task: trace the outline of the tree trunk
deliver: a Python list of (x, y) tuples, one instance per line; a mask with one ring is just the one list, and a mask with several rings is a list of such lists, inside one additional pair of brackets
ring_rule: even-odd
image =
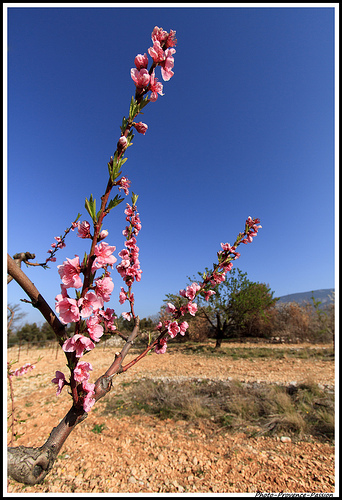
[(220, 348), (224, 337), (227, 331), (228, 325), (226, 318), (222, 327), (221, 322), (220, 316), (218, 313), (216, 316), (217, 320), (216, 331), (216, 342), (215, 349), (219, 349)]
[(77, 409), (73, 406), (58, 426), (54, 428), (46, 442), (40, 448), (35, 448), (22, 446), (16, 447), (8, 447), (8, 476), (21, 483), (32, 485), (41, 483), (52, 468), (61, 448), (69, 435), (77, 424), (81, 422), (87, 417), (87, 413), (82, 409)]

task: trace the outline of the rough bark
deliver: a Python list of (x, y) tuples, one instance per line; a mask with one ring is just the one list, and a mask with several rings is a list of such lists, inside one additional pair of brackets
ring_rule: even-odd
[(8, 447), (8, 476), (17, 481), (23, 483), (30, 485), (41, 483), (52, 468), (62, 446), (76, 425), (82, 421), (87, 417), (87, 413), (83, 410), (72, 407), (62, 421), (52, 431), (46, 442), (39, 448), (26, 447), (22, 446), (16, 447)]

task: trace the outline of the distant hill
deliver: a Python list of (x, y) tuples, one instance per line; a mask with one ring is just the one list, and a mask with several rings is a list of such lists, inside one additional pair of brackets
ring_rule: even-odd
[(313, 303), (311, 298), (313, 293), (315, 300), (322, 302), (321, 307), (328, 305), (332, 302), (331, 297), (334, 291), (334, 287), (329, 289), (322, 289), (311, 291), (304, 292), (285, 295), (280, 297), (277, 303), (296, 302), (300, 304), (306, 302)]

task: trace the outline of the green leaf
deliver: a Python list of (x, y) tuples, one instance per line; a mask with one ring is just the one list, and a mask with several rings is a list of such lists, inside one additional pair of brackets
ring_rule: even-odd
[(133, 96), (132, 96), (130, 105), (129, 114), (129, 119), (132, 120), (133, 120), (135, 115), (137, 114), (136, 110), (137, 106), (137, 103)]
[(136, 205), (137, 200), (139, 195), (136, 195), (133, 191), (132, 194), (132, 205)]
[(82, 263), (82, 267), (85, 267), (87, 263), (88, 256), (86, 252), (85, 253), (84, 258)]
[(89, 200), (86, 197), (85, 202), (85, 207), (92, 219), (95, 224), (97, 222), (96, 215), (96, 201), (93, 197), (91, 193)]
[(123, 135), (125, 131), (127, 126), (128, 120), (124, 117), (123, 116), (122, 124), (120, 128), (122, 133)]
[(121, 158), (118, 163), (119, 164), (119, 168), (121, 168), (128, 159), (129, 158)]
[(110, 200), (109, 204), (108, 202), (107, 210), (111, 210), (112, 209), (119, 204), (125, 199), (118, 196), (120, 195), (117, 195), (113, 198), (115, 199)]
[(140, 102), (138, 112), (142, 114), (141, 112), (141, 108), (142, 109), (150, 102), (148, 96), (147, 96)]

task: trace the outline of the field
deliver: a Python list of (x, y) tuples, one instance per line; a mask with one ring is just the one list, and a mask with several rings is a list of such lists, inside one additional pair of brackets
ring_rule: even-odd
[[(76, 427), (62, 449), (53, 469), (40, 486), (27, 486), (8, 480), (8, 493), (194, 493), (299, 492), (314, 492), (333, 493), (335, 489), (335, 451), (333, 433), (334, 359), (332, 346), (248, 344), (223, 344), (223, 351), (213, 352), (213, 344), (170, 345), (165, 355), (149, 355), (123, 374), (116, 377), (111, 393), (97, 403), (85, 421)], [(17, 429), (21, 435), (14, 444), (40, 447), (70, 407), (70, 397), (65, 388), (58, 400), (52, 382), (56, 369), (67, 373), (63, 353), (52, 349), (32, 349), (20, 352), (20, 366), (27, 362), (34, 362), (42, 356), (35, 369), (22, 377), (13, 379), (17, 419), (24, 420)], [(116, 349), (106, 346), (90, 352), (83, 358), (93, 364), (92, 382), (109, 367)], [(12, 347), (8, 352), (8, 359), (16, 359), (17, 349)], [(133, 352), (125, 360), (132, 359)]]

